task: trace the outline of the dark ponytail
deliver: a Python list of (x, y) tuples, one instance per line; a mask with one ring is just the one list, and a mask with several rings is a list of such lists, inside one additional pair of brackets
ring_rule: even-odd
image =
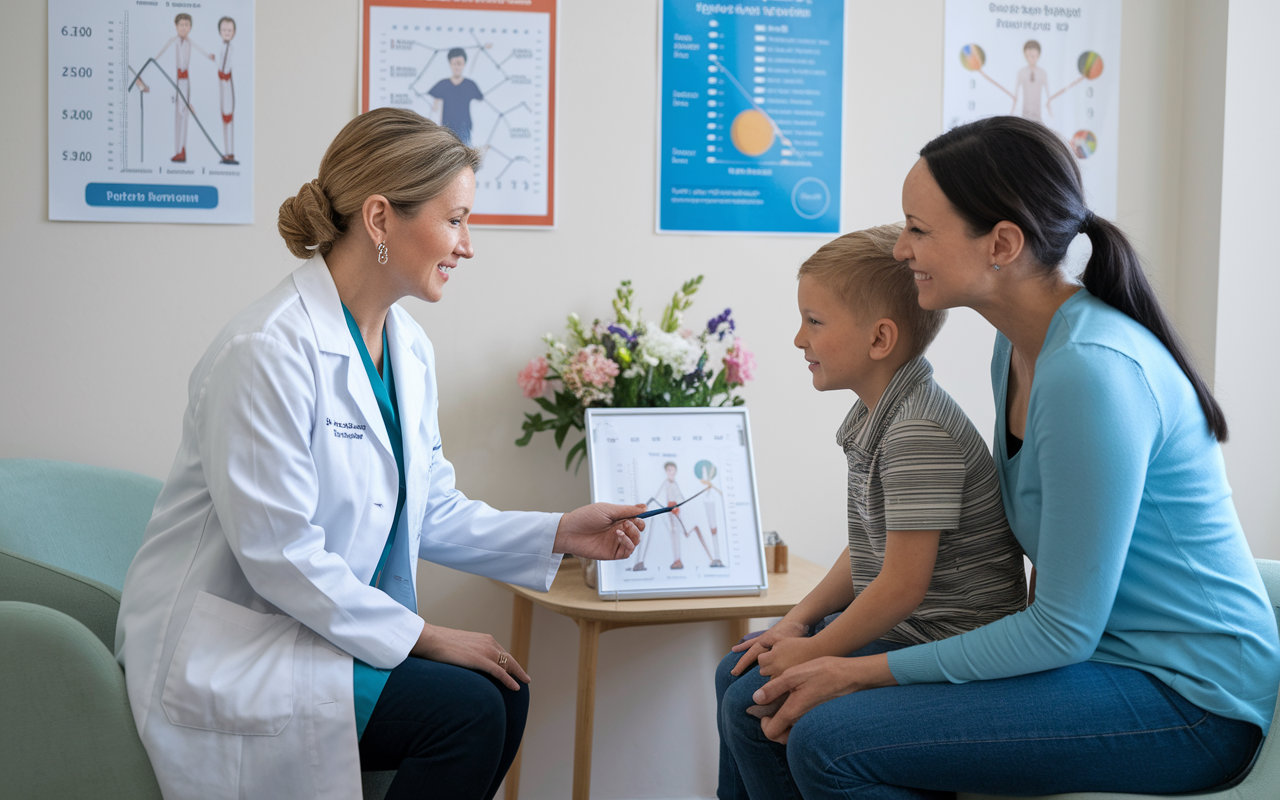
[(1042, 124), (1010, 116), (996, 116), (960, 126), (930, 141), (920, 153), (945, 196), (969, 226), (974, 237), (987, 234), (998, 222), (1007, 220), (1019, 226), (1034, 258), (1050, 270), (1062, 263), (1072, 239), (1084, 232), (1092, 243), (1092, 253), (1081, 278), (1088, 292), (1142, 324), (1163, 343), (1193, 385), (1210, 429), (1219, 442), (1227, 441), (1228, 431), (1224, 413), (1194, 367), (1171, 322), (1164, 313), (1142, 269), (1137, 254), (1117, 225), (1094, 215), (1085, 205), (1081, 177), (1074, 157), (1059, 137)]

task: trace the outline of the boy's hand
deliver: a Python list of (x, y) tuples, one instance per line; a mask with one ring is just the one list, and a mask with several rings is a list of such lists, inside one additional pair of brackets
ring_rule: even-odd
[(759, 636), (736, 645), (732, 649), (733, 653), (747, 651), (731, 671), (732, 675), (739, 676), (749, 669), (758, 659), (761, 654), (769, 651), (781, 641), (804, 637), (808, 631), (807, 625), (784, 618)]
[(822, 655), (815, 646), (813, 638), (792, 638), (778, 642), (767, 652), (761, 653), (758, 659), (761, 675), (767, 677), (778, 675), (790, 668), (809, 661)]

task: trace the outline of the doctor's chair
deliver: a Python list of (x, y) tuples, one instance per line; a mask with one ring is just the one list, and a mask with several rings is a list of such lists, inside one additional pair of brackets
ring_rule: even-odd
[[(28, 800), (113, 800), (161, 800), (160, 791), (128, 706), (123, 672), (114, 657), (116, 621), (125, 574), (139, 547), (162, 485), (160, 481), (130, 472), (56, 461), (0, 459), (0, 721), (0, 795)], [(395, 772), (364, 773), (364, 800), (382, 800)]]

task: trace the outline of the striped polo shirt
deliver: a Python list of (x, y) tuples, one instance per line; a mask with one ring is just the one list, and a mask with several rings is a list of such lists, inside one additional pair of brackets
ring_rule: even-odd
[(871, 413), (861, 399), (853, 406), (836, 436), (848, 459), (848, 526), (852, 581), (858, 594), (882, 571), (887, 531), (942, 531), (933, 576), (923, 602), (902, 622), (881, 638), (910, 645), (939, 640), (973, 629), (1025, 608), (1026, 596), (1022, 551), (1006, 520), (993, 458), (973, 425), (955, 401), (934, 382), (932, 366), (921, 356), (900, 367)]

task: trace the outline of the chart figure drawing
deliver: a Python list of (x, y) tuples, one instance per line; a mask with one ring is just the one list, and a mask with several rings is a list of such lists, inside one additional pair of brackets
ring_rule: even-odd
[[(492, 10), (476, 0), (449, 2), (406, 0), (398, 5), (378, 5), (376, 0), (366, 0), (366, 24), (362, 108), (406, 107), (451, 129), (464, 142), (481, 151), (482, 163), (476, 174), (476, 196), (472, 219), (473, 224), (551, 224), (553, 195), (554, 93), (553, 12)], [(530, 7), (548, 4), (548, 0), (534, 0)]]

